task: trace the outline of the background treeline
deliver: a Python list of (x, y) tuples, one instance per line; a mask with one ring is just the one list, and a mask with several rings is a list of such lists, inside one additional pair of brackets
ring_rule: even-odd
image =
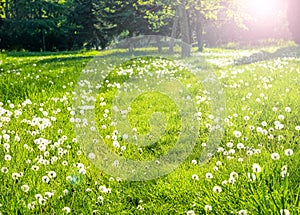
[[(296, 41), (299, 42), (299, 16), (300, 0), (288, 0), (287, 7), (277, 14), (275, 19), (267, 23), (260, 23), (247, 13), (241, 2), (233, 0), (133, 0), (120, 1), (112, 0), (0, 0), (0, 50), (56, 51), (61, 50), (70, 50), (86, 48), (104, 49), (111, 44), (124, 38), (144, 34), (154, 34), (178, 37), (183, 37), (184, 32), (187, 32), (187, 42), (198, 45), (200, 51), (204, 45), (213, 46), (233, 41), (251, 41), (264, 38), (280, 38), (287, 39), (289, 35), (288, 27), (289, 25)], [(183, 10), (177, 10), (182, 6)]]

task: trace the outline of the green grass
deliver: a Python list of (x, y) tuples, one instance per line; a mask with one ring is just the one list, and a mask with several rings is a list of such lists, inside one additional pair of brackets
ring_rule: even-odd
[[(218, 49), (206, 49), (204, 53), (194, 53), (192, 58), (184, 59), (164, 53), (160, 56), (154, 50), (140, 49), (135, 56), (127, 54), (124, 50), (97, 52), (30, 53), (22, 52), (1, 53), (0, 63), (0, 213), (5, 214), (64, 214), (69, 208), (72, 214), (185, 214), (194, 212), (198, 214), (245, 214), (243, 210), (250, 214), (280, 214), (284, 208), (292, 214), (300, 214), (300, 152), (299, 148), (300, 136), (300, 108), (300, 61), (299, 48), (276, 45), (274, 46), (240, 50)], [(103, 156), (92, 163), (86, 155), (89, 150), (96, 150), (97, 146), (88, 141), (89, 135), (75, 139), (80, 123), (71, 123), (78, 118), (85, 118), (74, 105), (73, 99), (75, 91), (80, 96), (95, 95), (95, 103), (86, 99), (78, 100), (79, 104), (95, 104), (95, 126), (88, 125), (87, 128), (93, 127), (105, 139), (104, 144), (115, 156), (141, 162), (154, 160), (171, 152), (175, 160), (192, 145), (193, 150), (187, 154), (187, 158), (174, 171), (155, 179), (144, 181), (128, 181), (123, 178), (113, 177), (97, 167), (102, 162)], [(210, 136), (211, 126), (219, 124), (224, 126), (224, 134), (216, 152), (208, 162), (200, 164), (201, 154), (210, 150), (210, 140), (217, 140), (215, 136)], [(102, 68), (95, 61), (106, 62), (111, 71), (107, 76), (78, 88), (77, 81), (95, 76), (82, 76), (82, 71), (92, 68), (99, 72)], [(226, 108), (223, 122), (214, 123), (213, 117), (218, 117), (217, 108), (222, 107), (222, 98), (217, 96), (220, 86), (223, 90)], [(186, 114), (194, 111), (192, 106), (185, 105), (191, 101), (200, 113), (198, 120)], [(191, 96), (191, 100), (178, 96), (178, 90), (184, 87)], [(211, 73), (215, 74), (220, 85), (215, 82), (203, 82)], [(256, 59), (256, 52), (272, 52), (265, 58)], [(55, 170), (56, 176), (46, 183), (41, 180)], [(127, 110), (127, 114), (112, 111), (115, 105)], [(167, 173), (177, 162), (169, 164), (160, 174)], [(261, 172), (254, 172), (252, 164), (259, 164)], [(281, 157), (277, 160), (272, 159), (272, 153), (278, 153)], [(95, 94), (84, 93), (83, 89), (92, 89)], [(293, 156), (286, 156), (287, 149), (293, 150)], [(44, 147), (36, 143), (38, 140), (47, 142)], [(216, 185), (223, 190), (219, 193), (213, 191)], [(156, 87), (149, 93), (147, 83)], [(197, 69), (196, 75), (185, 64)], [(212, 211), (205, 210), (205, 205), (211, 205)], [(115, 147), (113, 137), (117, 141), (120, 147)], [(207, 173), (211, 173), (214, 178), (207, 178)], [(124, 122), (117, 125), (111, 123), (116, 121)], [(183, 84), (177, 86), (173, 79)], [(172, 151), (177, 142), (182, 143)], [(163, 72), (164, 76), (153, 78)], [(191, 127), (196, 125), (196, 133)], [(95, 86), (102, 79), (101, 85)], [(240, 132), (241, 136), (235, 134)]]

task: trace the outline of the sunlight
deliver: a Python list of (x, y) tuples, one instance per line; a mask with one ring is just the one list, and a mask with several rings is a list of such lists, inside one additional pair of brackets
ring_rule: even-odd
[(263, 19), (270, 19), (274, 18), (280, 9), (280, 2), (277, 0), (248, 0), (244, 1), (246, 2), (248, 10), (253, 17), (254, 18), (258, 20)]

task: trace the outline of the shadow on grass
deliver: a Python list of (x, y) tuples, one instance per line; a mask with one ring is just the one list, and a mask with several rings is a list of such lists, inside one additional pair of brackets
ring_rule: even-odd
[(254, 63), (258, 62), (271, 60), (280, 58), (289, 57), (300, 57), (300, 46), (290, 46), (288, 47), (283, 47), (278, 49), (277, 51), (273, 52), (260, 51), (260, 52), (252, 54), (252, 55), (244, 57), (237, 59), (234, 61), (234, 65), (242, 65)]

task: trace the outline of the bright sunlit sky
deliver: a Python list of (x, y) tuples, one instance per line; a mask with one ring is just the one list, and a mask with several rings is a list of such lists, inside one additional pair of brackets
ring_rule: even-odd
[(284, 0), (241, 0), (245, 2), (246, 9), (253, 17), (259, 21), (260, 19), (267, 20), (273, 20), (280, 10), (284, 9)]

